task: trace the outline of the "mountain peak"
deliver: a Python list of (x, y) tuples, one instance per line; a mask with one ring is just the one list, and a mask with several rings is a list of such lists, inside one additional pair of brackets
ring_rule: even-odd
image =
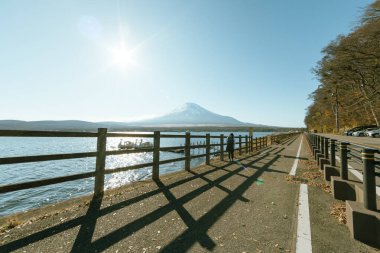
[(188, 102), (182, 105), (171, 112), (160, 117), (144, 120), (138, 122), (139, 125), (220, 125), (243, 125), (245, 124), (231, 117), (220, 115), (210, 111), (195, 103)]
[(189, 113), (194, 114), (198, 114), (202, 113), (209, 112), (209, 111), (199, 105), (195, 103), (186, 103), (181, 106), (180, 106), (175, 109), (174, 109), (172, 113), (186, 112)]

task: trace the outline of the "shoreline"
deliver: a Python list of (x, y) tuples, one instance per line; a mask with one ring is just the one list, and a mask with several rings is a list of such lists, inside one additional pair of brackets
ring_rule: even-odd
[[(35, 208), (30, 209), (26, 211), (11, 214), (0, 217), (0, 229), (4, 229), (4, 231), (0, 230), (0, 234), (4, 233), (12, 228), (8, 229), (6, 228), (10, 223), (15, 222), (16, 227), (23, 224), (40, 220), (51, 216), (70, 211), (76, 211), (89, 205), (94, 196), (92, 192), (92, 194), (76, 197), (66, 200), (60, 201), (56, 203), (50, 204)], [(104, 190), (103, 200), (107, 200), (113, 197), (113, 196), (117, 196), (123, 193), (136, 190), (144, 186), (148, 186), (155, 182), (151, 179), (144, 180), (132, 182), (115, 188)], [(160, 175), (160, 180), (166, 180), (171, 179), (175, 177), (180, 177), (187, 173), (185, 170), (182, 170)], [(191, 169), (197, 169), (206, 166), (205, 164), (202, 164)]]

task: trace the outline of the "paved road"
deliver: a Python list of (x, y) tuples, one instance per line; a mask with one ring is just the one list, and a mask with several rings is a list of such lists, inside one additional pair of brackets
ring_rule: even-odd
[(357, 144), (370, 147), (380, 149), (380, 138), (364, 137), (345, 136), (341, 135), (327, 134), (317, 134), (323, 136), (330, 138), (341, 141), (346, 141), (352, 143), (357, 143)]
[[(0, 252), (101, 252), (280, 252), (296, 252), (299, 183), (289, 183), (286, 179), (294, 164), (297, 157), (301, 160), (297, 166), (296, 177), (301, 177), (306, 172), (310, 172), (309, 155), (305, 137), (300, 150), (301, 136), (277, 145), (271, 146), (259, 153), (240, 157), (238, 162), (230, 163), (213, 160), (211, 166), (202, 166), (189, 172), (181, 172), (163, 177), (161, 181), (140, 183), (118, 189), (106, 194), (101, 201), (97, 200), (90, 202), (83, 201), (71, 207), (67, 206), (64, 210), (57, 210), (56, 214), (43, 216), (34, 221), (25, 223), (0, 235)], [(314, 252), (376, 252), (375, 250), (352, 239), (346, 227), (338, 224), (329, 214), (332, 201), (331, 195), (323, 192), (318, 187), (309, 187), (309, 195), (311, 230), (311, 242)]]

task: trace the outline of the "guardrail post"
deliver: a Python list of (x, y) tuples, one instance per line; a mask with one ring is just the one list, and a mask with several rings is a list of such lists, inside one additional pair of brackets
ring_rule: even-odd
[(335, 150), (336, 146), (335, 145), (335, 140), (331, 139), (330, 140), (330, 162), (331, 166), (336, 166)]
[(248, 137), (246, 134), (245, 139), (245, 154), (249, 153), (248, 152)]
[(190, 144), (191, 146), (191, 139), (190, 132), (187, 131), (186, 133), (185, 142), (185, 169), (186, 171), (190, 171), (190, 163), (191, 157), (190, 159), (191, 153), (190, 155), (191, 151)]
[(97, 146), (96, 167), (95, 176), (94, 193), (94, 197), (99, 197), (103, 195), (104, 189), (105, 167), (106, 159), (106, 148), (107, 132), (107, 128), (98, 128)]
[(265, 140), (265, 147), (269, 146), (268, 145), (268, 137), (266, 135)]
[(250, 147), (252, 153), (253, 151), (253, 136), (250, 136)]
[(324, 151), (325, 151), (324, 155), (325, 159), (328, 159), (329, 155), (329, 151), (328, 147), (329, 143), (329, 138), (325, 138), (324, 143)]
[(239, 155), (242, 155), (242, 137), (243, 136), (239, 135)]
[(209, 165), (210, 163), (210, 134), (208, 134), (210, 133), (206, 134), (206, 165)]
[(325, 155), (325, 144), (324, 146), (325, 142), (325, 138), (323, 137), (321, 137), (321, 153), (324, 157)]
[(340, 146), (340, 150), (341, 168), (341, 179), (346, 180), (348, 179), (348, 169), (347, 148), (348, 143), (346, 142), (341, 142)]
[(223, 161), (224, 161), (224, 136), (222, 133), (220, 136), (220, 160)]
[(363, 201), (364, 206), (366, 209), (375, 211), (377, 210), (376, 197), (376, 192), (375, 169), (375, 160), (374, 156), (375, 150), (371, 149), (363, 149), (362, 151), (363, 169), (363, 184), (364, 192)]
[(153, 154), (153, 160), (152, 179), (154, 180), (158, 180), (159, 178), (159, 170), (160, 154), (160, 150), (159, 152), (160, 146), (160, 131), (154, 131), (153, 144), (153, 149), (154, 147)]

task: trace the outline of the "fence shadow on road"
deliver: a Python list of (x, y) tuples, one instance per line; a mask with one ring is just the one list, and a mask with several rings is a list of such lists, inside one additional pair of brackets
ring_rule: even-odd
[[(246, 165), (257, 170), (250, 176), (245, 176), (244, 181), (233, 190), (222, 187), (221, 183), (235, 176), (241, 176), (238, 174), (245, 169), (244, 165), (232, 168), (231, 164), (224, 164), (220, 166), (214, 165), (208, 170), (201, 173), (191, 171), (191, 176), (167, 185), (161, 181), (154, 181), (158, 188), (140, 195), (113, 205), (101, 208), (102, 198), (95, 198), (91, 201), (86, 214), (80, 217), (72, 219), (0, 246), (0, 252), (7, 252), (17, 250), (30, 244), (36, 243), (40, 241), (70, 229), (80, 226), (79, 231), (75, 239), (71, 252), (92, 252), (105, 250), (143, 228), (158, 220), (172, 211), (176, 211), (188, 228), (181, 234), (172, 240), (169, 244), (162, 248), (161, 252), (184, 252), (191, 248), (195, 242), (199, 242), (201, 246), (208, 250), (214, 249), (216, 245), (213, 241), (207, 234), (208, 229), (217, 222), (222, 215), (238, 200), (246, 202), (250, 200), (243, 197), (244, 192), (266, 171), (283, 172), (270, 169), (271, 166), (279, 159), (280, 155), (273, 155), (269, 153), (265, 153), (252, 160), (253, 156), (248, 156), (241, 160)], [(169, 203), (158, 208), (129, 223), (116, 229), (104, 236), (92, 241), (98, 218), (111, 214), (116, 211), (120, 210), (138, 202), (158, 194), (163, 194)], [(196, 221), (186, 209), (184, 205), (214, 187), (216, 187), (228, 193), (225, 197), (200, 218)], [(196, 179), (204, 180), (207, 183), (177, 199), (170, 190)], [(207, 178), (204, 176), (224, 169), (226, 173), (213, 180)], [(263, 161), (261, 166), (252, 166), (263, 159), (271, 159), (268, 161)]]
[[(209, 179), (205, 180), (208, 183), (218, 187), (229, 194), (224, 198), (203, 216), (197, 220), (182, 233), (172, 240), (168, 245), (163, 248), (161, 252), (185, 252), (191, 248), (198, 241), (201, 245), (211, 251), (215, 246), (214, 242), (204, 246), (202, 242), (207, 235), (207, 231), (213, 226), (228, 209), (238, 200), (246, 202), (250, 200), (243, 197), (245, 192), (259, 177), (264, 171), (266, 171), (278, 160), (279, 156), (275, 156), (263, 166), (256, 170), (253, 175), (249, 176), (237, 187), (233, 190), (226, 189), (221, 186), (214, 183), (216, 181), (209, 181)], [(245, 168), (241, 166), (233, 171), (234, 174), (241, 172)], [(267, 154), (249, 163), (256, 162), (268, 156)], [(206, 246), (212, 246), (211, 248)]]
[(305, 160), (309, 160), (309, 159), (305, 157), (301, 157), (291, 156), (284, 155), (283, 157), (293, 159)]

